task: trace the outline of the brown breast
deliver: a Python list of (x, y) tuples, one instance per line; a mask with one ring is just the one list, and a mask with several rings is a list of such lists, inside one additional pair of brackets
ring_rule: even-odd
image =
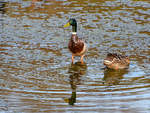
[(69, 42), (68, 47), (71, 52), (75, 54), (78, 53), (80, 53), (83, 49), (84, 46), (84, 42), (78, 38), (78, 37), (76, 34), (72, 34), (71, 38)]

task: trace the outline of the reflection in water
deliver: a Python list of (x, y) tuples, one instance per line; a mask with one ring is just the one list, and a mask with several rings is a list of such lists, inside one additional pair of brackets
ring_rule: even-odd
[[(0, 1), (0, 33), (3, 33), (3, 27), (4, 29), (3, 20), (3, 16), (5, 12), (5, 8), (6, 2), (4, 2)], [(1, 35), (0, 35), (1, 38), (3, 36)]]
[[(48, 20), (46, 19), (52, 18), (53, 15), (55, 15), (59, 17), (61, 16), (60, 12), (65, 11), (66, 13), (66, 10), (62, 4), (64, 3), (64, 1), (52, 0), (49, 1), (45, 0), (31, 0), (33, 1), (29, 0), (32, 2), (23, 2), (20, 4), (21, 3), (12, 2), (12, 1), (8, 4), (7, 4), (8, 6), (9, 16), (13, 18), (21, 18), (25, 15), (30, 19), (36, 19), (34, 20), (38, 19), (36, 20), (41, 19), (43, 19)], [(15, 7), (15, 8), (11, 7), (13, 4)], [(16, 7), (18, 8), (17, 11), (16, 11)], [(24, 7), (24, 3), (26, 4)], [(18, 12), (16, 13), (13, 12)]]
[(64, 100), (70, 104), (68, 105), (74, 105), (75, 102), (76, 104), (76, 91), (77, 85), (79, 85), (81, 81), (80, 78), (82, 76), (86, 74), (87, 66), (84, 62), (84, 64), (79, 63), (81, 62), (76, 62), (76, 63), (71, 65), (69, 69), (70, 79), (70, 83), (72, 91), (72, 94), (70, 98)]
[(121, 79), (123, 79), (123, 75), (128, 73), (128, 70), (127, 69), (117, 70), (109, 69), (107, 67), (104, 71), (104, 78), (102, 79), (106, 82), (104, 84), (108, 85), (109, 86), (114, 85), (118, 85), (119, 84)]
[[(38, 8), (36, 4), (36, 2), (42, 2), (42, 0), (32, 0), (32, 2), (31, 7), (34, 8)], [(44, 2), (44, 1), (43, 0), (43, 2)]]
[(6, 2), (0, 1), (0, 14), (4, 14), (5, 12), (5, 8)]

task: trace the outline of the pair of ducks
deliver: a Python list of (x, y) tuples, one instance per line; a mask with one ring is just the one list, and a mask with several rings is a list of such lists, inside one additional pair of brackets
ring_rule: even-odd
[[(87, 50), (87, 46), (86, 43), (77, 36), (77, 22), (76, 20), (72, 18), (72, 19), (69, 20), (67, 24), (64, 25), (64, 27), (69, 27), (71, 24), (72, 28), (72, 33), (68, 46), (69, 49), (72, 54), (72, 64), (74, 61), (74, 57), (76, 56), (80, 56), (81, 58), (80, 60), (83, 65), (83, 62), (84, 64), (83, 59)], [(129, 62), (129, 57), (115, 53), (108, 53), (106, 58), (104, 60), (104, 65), (108, 68), (117, 70), (118, 69), (123, 69), (128, 68), (130, 61)]]

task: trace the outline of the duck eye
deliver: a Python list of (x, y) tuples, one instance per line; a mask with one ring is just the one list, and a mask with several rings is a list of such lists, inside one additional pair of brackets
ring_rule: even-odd
[(73, 24), (73, 21), (72, 20), (68, 21), (71, 23), (69, 24)]

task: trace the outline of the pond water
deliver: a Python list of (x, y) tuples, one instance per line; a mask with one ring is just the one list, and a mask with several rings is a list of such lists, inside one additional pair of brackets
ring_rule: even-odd
[[(79, 113), (83, 112), (106, 113), (150, 113), (150, 0), (85, 0), (83, 1), (67, 0), (5, 0), (0, 2), (0, 83), (0, 112), (7, 113), (14, 113), (53, 112), (51, 113), (58, 112)], [(63, 26), (70, 18), (76, 18), (78, 25), (78, 36), (84, 38), (88, 45), (88, 51), (85, 57), (83, 66), (79, 61), (79, 57), (75, 58), (75, 64), (71, 64), (71, 53), (67, 50), (68, 43), (71, 33), (71, 28), (63, 28)], [(129, 55), (131, 62), (129, 69), (116, 71), (104, 69), (103, 60), (106, 56), (108, 52), (114, 52)]]

